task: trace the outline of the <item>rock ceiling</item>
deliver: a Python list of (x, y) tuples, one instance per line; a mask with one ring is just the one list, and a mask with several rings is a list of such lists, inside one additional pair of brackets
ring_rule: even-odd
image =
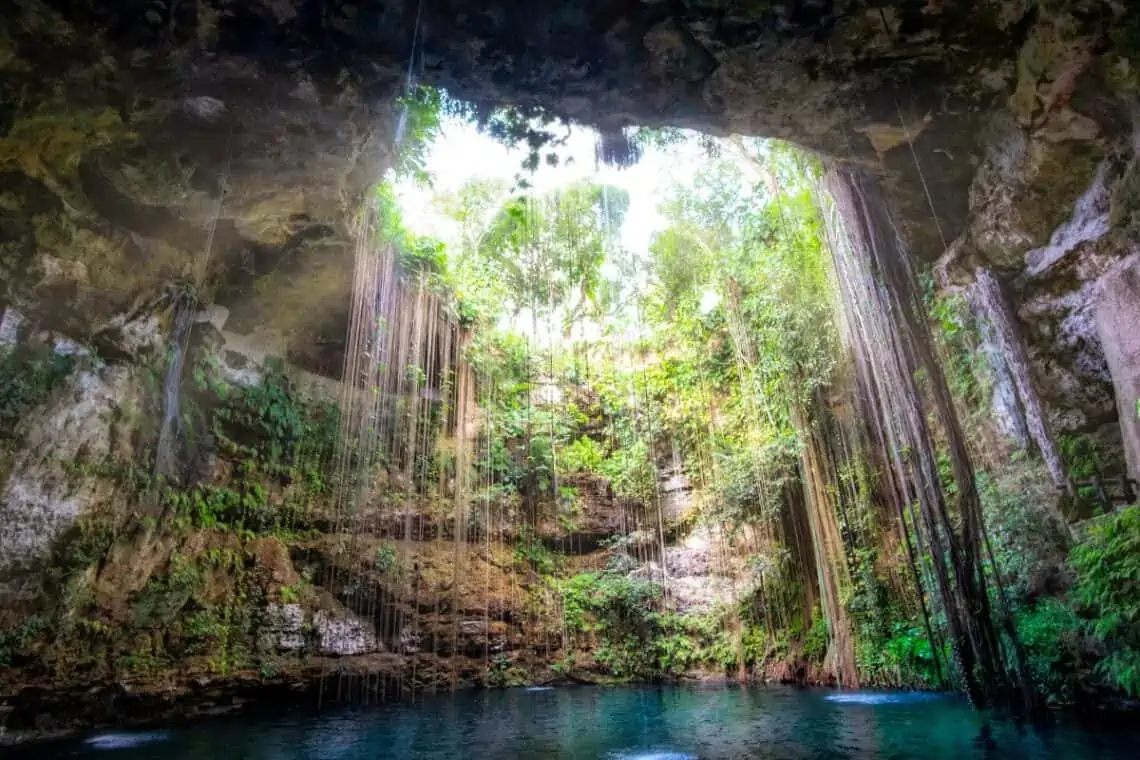
[[(391, 158), (392, 104), (412, 59), (415, 76), (477, 103), (535, 106), (610, 130), (630, 124), (687, 126), (711, 132), (783, 137), (880, 175), (915, 255), (932, 262), (955, 240), (953, 272), (965, 277), (981, 262), (995, 268), (1027, 303), (1057, 289), (1026, 276), (1026, 253), (1047, 245), (1108, 159), (1121, 182), (1131, 161), (1131, 102), (1136, 92), (1140, 25), (1114, 0), (884, 0), (875, 3), (846, 0), (584, 0), (522, 4), (505, 0), (417, 0), (377, 2), (237, 0), (9, 0), (0, 20), (0, 266), (8, 298), (63, 328), (82, 333), (154, 296), (169, 281), (211, 282), (237, 330), (270, 324), (289, 336), (293, 358), (319, 369), (334, 371), (350, 265), (346, 251), (358, 202)], [(1056, 336), (1034, 335), (1048, 355)]]

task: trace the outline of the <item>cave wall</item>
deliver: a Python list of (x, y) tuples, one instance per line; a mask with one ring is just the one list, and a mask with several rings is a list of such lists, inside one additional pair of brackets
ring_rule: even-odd
[[(462, 549), (453, 542), (452, 496), (430, 481), (413, 502), (400, 491), (400, 473), (381, 468), (370, 498), (347, 509), (334, 472), (295, 461), (287, 468), (269, 462), (270, 439), (221, 440), (220, 428), (195, 426), (185, 450), (187, 482), (154, 480), (148, 468), (163, 400), (152, 362), (169, 348), (153, 313), (124, 326), (119, 352), (136, 351), (133, 361), (105, 361), (89, 346), (52, 331), (35, 331), (9, 306), (0, 322), (7, 347), (70, 355), (76, 363), (44, 401), (26, 410), (14, 431), (0, 427), (0, 471), (4, 479), (0, 513), (0, 745), (101, 724), (180, 719), (238, 710), (246, 700), (264, 703), (278, 696), (292, 703), (317, 691), (327, 700), (370, 700), (471, 686), (524, 685), (562, 679), (605, 682), (615, 676), (592, 636), (567, 643), (554, 575), (618, 568), (639, 580), (661, 578), (661, 559), (654, 534), (643, 530), (634, 545), (623, 542), (633, 507), (616, 500), (604, 480), (584, 474), (573, 481), (584, 497), (572, 527), (556, 519), (563, 511), (548, 495), (541, 500), (535, 534), (546, 551), (522, 548), (522, 499), (503, 496), (498, 528), (482, 526)], [(216, 369), (206, 394), (226, 400), (271, 372), (288, 376), (290, 405), (328, 401), (331, 380), (280, 363), (272, 339), (235, 340), (216, 308), (198, 314), (200, 325), (188, 351), (188, 367)], [(748, 574), (742, 560), (726, 562), (722, 539), (701, 528), (666, 548), (671, 610), (709, 616), (739, 593)], [(216, 520), (204, 520), (202, 499), (224, 492), (258, 496)], [(766, 663), (777, 678), (804, 679), (796, 650)], [(189, 370), (182, 382), (183, 408), (207, 403)], [(683, 477), (665, 478), (678, 503), (693, 506)], [(679, 507), (666, 522), (671, 536), (689, 511)], [(818, 668), (809, 677), (827, 679)]]
[(96, 334), (110, 320), (154, 298), (170, 282), (190, 289), (230, 310), (229, 329), (242, 334), (270, 324), (285, 335), (296, 362), (333, 375), (339, 368), (339, 343), (346, 317), (337, 310), (351, 281), (352, 224), (362, 196), (391, 161), (389, 134), (395, 118), (388, 107), (400, 77), (377, 72), (368, 82), (296, 48), (294, 58), (263, 53), (265, 28), (249, 21), (259, 15), (230, 5), (128, 4), (105, 8), (97, 4), (21, 1), (6, 9), (0, 22), (0, 272), (3, 301), (19, 307), (33, 322), (83, 338)]

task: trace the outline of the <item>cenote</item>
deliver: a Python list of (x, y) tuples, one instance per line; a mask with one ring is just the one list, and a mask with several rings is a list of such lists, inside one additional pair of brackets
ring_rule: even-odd
[(1140, 715), (1140, 21), (1123, 0), (705, 0), (516, 2), (505, 0), (19, 0), (0, 17), (0, 745), (40, 756), (324, 757), (866, 757), (1122, 757), (1136, 737), (1076, 726), (1069, 715)]
[(1020, 727), (975, 712), (961, 698), (941, 694), (730, 687), (569, 687), (536, 692), (520, 688), (428, 698), (414, 706), (393, 706), (311, 715), (292, 714), (274, 719), (232, 720), (163, 731), (101, 733), (12, 755), (23, 760), (58, 758), (165, 758), (185, 760), (226, 757), (236, 760), (362, 760), (379, 756), (431, 760), (467, 758), (560, 758), (589, 760), (721, 760), (755, 758), (786, 760), (828, 759), (925, 760), (984, 758), (1090, 760), (1135, 757), (1137, 733), (1087, 731), (1066, 726)]

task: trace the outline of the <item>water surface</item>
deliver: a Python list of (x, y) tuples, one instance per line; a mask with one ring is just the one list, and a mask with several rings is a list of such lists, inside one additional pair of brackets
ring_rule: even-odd
[(1140, 758), (1140, 733), (1084, 729), (1062, 722), (1044, 729), (1021, 728), (976, 714), (961, 699), (949, 695), (752, 688), (730, 686), (524, 689), (468, 693), (428, 698), (415, 705), (395, 705), (348, 711), (285, 714), (270, 718), (242, 718), (166, 730), (103, 732), (62, 743), (26, 748), (13, 755), (24, 760), (63, 758), (206, 760), (370, 760), (374, 758), (422, 758), (426, 760), (461, 758), (569, 758), (585, 760), (667, 760), (757, 758), (777, 760), (842, 760), (849, 759), (915, 760), (1015, 758), (1073, 760)]

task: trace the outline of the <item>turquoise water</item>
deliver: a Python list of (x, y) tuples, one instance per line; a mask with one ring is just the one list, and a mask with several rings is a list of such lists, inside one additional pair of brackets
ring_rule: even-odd
[(924, 694), (726, 687), (665, 687), (521, 689), (467, 693), (425, 699), (422, 703), (316, 714), (292, 713), (271, 718), (243, 718), (167, 730), (102, 732), (63, 743), (27, 748), (12, 756), (22, 758), (73, 758), (201, 760), (360, 760), (378, 758), (528, 758), (563, 758), (611, 760), (668, 760), (750, 758), (781, 760), (851, 759), (916, 760), (1014, 758), (1082, 760), (1140, 758), (1140, 733), (1083, 729), (1062, 723), (1046, 728), (1024, 728), (984, 718), (955, 696)]

